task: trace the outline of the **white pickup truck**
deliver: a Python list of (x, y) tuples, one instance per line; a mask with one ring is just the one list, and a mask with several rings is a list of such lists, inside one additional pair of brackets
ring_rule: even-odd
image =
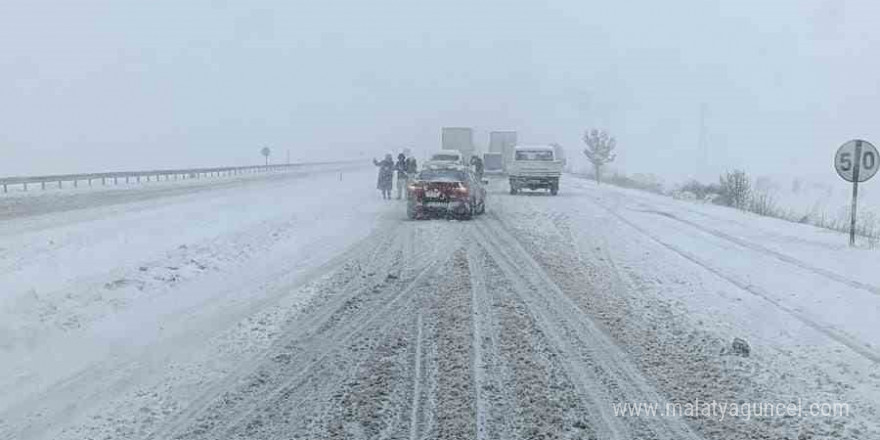
[(541, 145), (539, 146), (516, 146), (513, 150), (513, 158), (509, 165), (508, 172), (511, 194), (515, 194), (522, 189), (548, 189), (552, 195), (557, 195), (559, 187), (559, 182), (564, 166), (564, 160), (558, 158), (556, 148), (549, 145)]

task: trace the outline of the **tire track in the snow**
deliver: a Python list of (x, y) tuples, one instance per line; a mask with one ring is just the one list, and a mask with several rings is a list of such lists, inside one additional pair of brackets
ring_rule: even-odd
[(430, 372), (434, 387), (430, 402), (433, 415), (434, 428), (431, 432), (431, 437), (441, 440), (455, 440), (463, 438), (473, 438), (476, 434), (476, 413), (472, 363), (473, 349), (472, 342), (473, 336), (471, 318), (471, 292), (466, 254), (464, 247), (458, 247), (452, 254), (442, 281), (436, 285), (433, 294), (426, 299), (425, 309), (429, 317), (428, 322), (432, 331), (434, 354), (431, 358)]
[(631, 417), (624, 421), (613, 413), (612, 403), (629, 402), (660, 402), (665, 401), (632, 364), (627, 357), (555, 283), (514, 237), (510, 235), (496, 219), (491, 219), (481, 225), (481, 243), (514, 283), (517, 293), (539, 317), (538, 323), (564, 355), (568, 368), (592, 414), (599, 417), (596, 428), (600, 438), (619, 439), (639, 438), (700, 439), (687, 424), (680, 420), (656, 418), (649, 421)]
[(503, 244), (498, 243), (491, 237), (493, 231), (479, 227), (479, 243), (503, 272), (506, 278), (512, 285), (517, 296), (534, 314), (534, 322), (556, 348), (563, 362), (567, 373), (577, 388), (578, 394), (592, 416), (600, 418), (598, 420), (592, 419), (591, 423), (601, 439), (620, 440), (627, 439), (631, 437), (626, 427), (611, 413), (609, 404), (612, 400), (604, 396), (602, 382), (594, 375), (595, 366), (580, 359), (570, 340), (565, 329), (558, 328), (560, 324), (541, 310), (532, 297), (531, 288), (521, 274), (521, 270), (503, 250)]
[[(370, 292), (381, 294), (377, 304), (358, 306), (356, 315), (343, 319), (337, 319), (330, 325), (327, 321), (340, 310), (333, 306), (324, 313), (319, 325), (309, 324), (297, 326), (308, 340), (298, 353), (290, 355), (284, 363), (291, 371), (280, 371), (264, 370), (241, 389), (236, 389), (225, 397), (216, 400), (197, 421), (184, 426), (187, 430), (176, 437), (181, 438), (213, 438), (219, 435), (225, 438), (235, 435), (240, 428), (248, 426), (247, 422), (256, 420), (261, 410), (267, 407), (267, 402), (284, 402), (290, 406), (308, 399), (308, 394), (296, 395), (297, 387), (316, 377), (311, 374), (316, 368), (326, 363), (348, 348), (351, 343), (364, 334), (364, 330), (375, 324), (381, 324), (377, 334), (382, 334), (395, 324), (392, 312), (398, 311), (412, 301), (410, 293), (435, 272), (443, 262), (443, 246), (433, 249), (442, 258), (424, 258), (411, 281), (406, 282), (398, 288), (383, 289), (381, 285), (359, 289), (347, 296), (350, 300), (369, 296)], [(341, 383), (345, 376), (319, 383), (322, 388)], [(309, 330), (321, 327), (327, 334), (319, 337)], [(395, 240), (395, 249), (400, 250), (401, 245), (400, 240)], [(279, 379), (269, 380), (280, 375), (288, 375)], [(385, 272), (379, 271), (378, 276)]]
[(739, 280), (736, 276), (729, 274), (694, 255), (672, 244), (665, 242), (615, 211), (598, 202), (593, 201), (595, 204), (622, 222), (652, 241), (724, 280), (744, 291), (763, 300), (794, 318), (809, 327), (848, 348), (857, 354), (875, 363), (880, 363), (880, 353), (871, 346), (856, 339), (841, 330), (829, 325), (824, 324), (793, 308), (787, 306), (773, 297), (770, 293), (755, 285)]
[[(375, 270), (376, 267), (383, 268), (391, 267), (394, 254), (388, 250), (394, 248), (398, 238), (389, 230), (385, 230), (377, 237), (372, 237), (363, 243), (361, 248), (351, 253), (344, 254), (344, 258), (335, 260), (339, 266), (345, 265), (347, 261), (355, 261), (351, 279), (345, 280), (339, 294), (333, 296), (312, 313), (304, 314), (303, 318), (293, 322), (285, 331), (285, 336), (280, 337), (262, 356), (257, 356), (245, 364), (239, 366), (232, 374), (208, 388), (192, 401), (188, 402), (186, 408), (156, 430), (144, 437), (150, 440), (162, 440), (171, 438), (200, 418), (211, 409), (211, 403), (217, 401), (223, 394), (233, 390), (248, 377), (252, 375), (276, 353), (280, 345), (298, 337), (307, 337), (311, 334), (310, 330), (322, 326), (347, 305), (350, 300), (386, 273), (382, 270)], [(363, 264), (374, 269), (373, 275), (363, 275)]]
[(476, 439), (483, 440), (487, 439), (487, 411), (483, 388), (486, 381), (485, 377), (482, 345), (483, 333), (481, 329), (483, 323), (478, 304), (481, 302), (486, 293), (482, 278), (476, 274), (478, 270), (470, 251), (467, 256), (468, 270), (470, 278), (471, 292), (471, 303), (472, 343), (472, 369), (474, 377), (474, 386), (476, 414)]
[(490, 294), (486, 286), (487, 278), (483, 268), (483, 254), (476, 245), (471, 244), (467, 249), (467, 256), (472, 295), (473, 357), (474, 384), (476, 399), (476, 423), (477, 427), (476, 438), (482, 440), (491, 438), (500, 439), (513, 438), (513, 431), (506, 417), (507, 407), (512, 400), (510, 394), (503, 391), (506, 387), (502, 379), (505, 368), (501, 363), (497, 337), (497, 324), (492, 310)]
[(420, 312), (417, 317), (417, 327), (416, 346), (414, 358), (413, 379), (413, 387), (411, 403), (409, 436), (410, 440), (419, 440), (419, 434), (420, 402), (421, 398), (422, 366), (423, 325), (422, 315)]
[(492, 389), (493, 393), (486, 393), (492, 400), (493, 417), (491, 434), (497, 439), (522, 438), (595, 438), (596, 433), (591, 427), (590, 414), (581, 403), (583, 399), (578, 393), (575, 383), (562, 361), (562, 355), (538, 324), (539, 318), (516, 293), (514, 283), (493, 258), (480, 247), (481, 266), (480, 270), (486, 278), (487, 293), (492, 297), (491, 315), (487, 317), (487, 326), (496, 332), (498, 352), (497, 359), (487, 370), (497, 388)]
[[(293, 395), (297, 385), (308, 378), (313, 369), (324, 364), (336, 352), (342, 350), (356, 337), (362, 334), (365, 329), (375, 322), (385, 322), (377, 333), (380, 334), (397, 323), (392, 319), (388, 319), (400, 304), (416, 285), (424, 280), (436, 268), (436, 264), (430, 264), (409, 285), (394, 296), (373, 314), (353, 326), (344, 326), (347, 330), (337, 337), (327, 338), (321, 342), (327, 343), (332, 341), (332, 345), (321, 345), (316, 352), (307, 352), (315, 357), (304, 366), (298, 369), (299, 373), (284, 381), (280, 385), (269, 391), (259, 395), (259, 400), (253, 402), (243, 411), (233, 416), (228, 418), (228, 422), (223, 424), (229, 428), (219, 430), (228, 435), (243, 425), (268, 402), (274, 402)], [(302, 394), (297, 401), (301, 402), (311, 398), (306, 394)], [(292, 360), (291, 364), (300, 364)]]
[(733, 243), (741, 247), (773, 257), (782, 262), (790, 264), (812, 273), (843, 284), (853, 288), (865, 291), (872, 294), (880, 296), (880, 287), (847, 278), (829, 270), (814, 266), (797, 259), (773, 250), (759, 244), (740, 239), (718, 230), (706, 227), (694, 222), (679, 217), (669, 212), (653, 210), (644, 210), (641, 212), (646, 212), (676, 221), (692, 227), (709, 234)]
[(411, 318), (414, 314), (422, 297), (431, 291), (423, 284), (393, 314), (364, 329), (352, 342), (323, 362), (298, 384), (294, 385), (277, 399), (260, 402), (260, 408), (253, 415), (230, 429), (225, 438), (239, 437), (250, 438), (318, 438), (325, 439), (372, 438), (378, 439), (398, 438), (405, 432), (401, 427), (406, 420), (406, 403), (410, 394), (409, 378), (412, 374), (410, 361), (414, 336), (417, 332)]

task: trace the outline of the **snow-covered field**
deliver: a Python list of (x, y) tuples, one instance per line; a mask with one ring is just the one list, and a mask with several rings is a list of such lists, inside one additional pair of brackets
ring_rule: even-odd
[[(0, 286), (0, 439), (167, 439), (465, 438), (738, 439), (880, 438), (880, 276), (876, 251), (849, 249), (840, 233), (566, 177), (558, 197), (538, 193), (509, 196), (503, 181), (492, 182), (487, 214), (470, 221), (405, 219), (403, 201), (382, 201), (375, 190), (375, 168), (283, 175), (144, 196), (154, 189), (133, 189), (110, 196), (65, 193), (0, 200)], [(705, 402), (847, 403), (846, 416), (678, 417), (619, 415), (614, 405), (697, 401)], [(750, 344), (747, 358), (731, 352), (734, 337)]]

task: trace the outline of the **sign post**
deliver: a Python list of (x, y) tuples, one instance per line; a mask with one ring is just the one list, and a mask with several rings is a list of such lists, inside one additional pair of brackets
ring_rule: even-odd
[(261, 153), (265, 158), (265, 162), (266, 166), (268, 166), (268, 162), (271, 151), (269, 147), (264, 147), (261, 149)]
[(867, 141), (857, 139), (846, 142), (838, 149), (834, 161), (834, 165), (838, 174), (845, 180), (853, 183), (851, 207), (850, 236), (849, 241), (850, 246), (855, 246), (855, 237), (857, 214), (858, 185), (874, 176), (880, 166), (880, 155), (875, 147)]

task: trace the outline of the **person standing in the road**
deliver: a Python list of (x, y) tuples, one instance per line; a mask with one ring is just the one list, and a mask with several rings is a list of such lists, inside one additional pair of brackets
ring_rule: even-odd
[(474, 167), (474, 171), (477, 175), (481, 180), (484, 172), (484, 167), (483, 160), (477, 155), (473, 155), (470, 160), (470, 164)]
[(391, 154), (386, 154), (382, 161), (377, 161), (373, 158), (373, 162), (379, 169), (377, 183), (377, 187), (382, 193), (383, 199), (390, 200), (391, 196), (395, 165)]
[(407, 178), (406, 156), (402, 153), (400, 153), (397, 158), (396, 168), (397, 174), (397, 198), (398, 200), (402, 199), (403, 191), (408, 179)]
[[(407, 178), (407, 184), (409, 184), (410, 180), (416, 178), (418, 170), (417, 162), (414, 156), (408, 155), (405, 166), (406, 166)], [(406, 196), (409, 200), (409, 194), (407, 191)]]

